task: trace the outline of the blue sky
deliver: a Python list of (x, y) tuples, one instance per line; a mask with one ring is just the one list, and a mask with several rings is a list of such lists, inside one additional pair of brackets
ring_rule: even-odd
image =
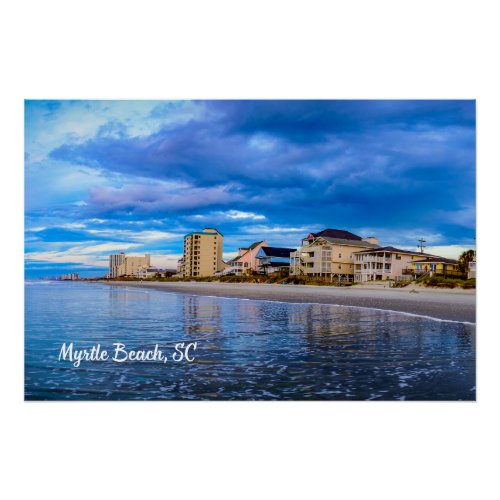
[(89, 277), (105, 273), (108, 253), (152, 254), (153, 265), (173, 268), (182, 251), (183, 234), (213, 225), (225, 235), (225, 258), (233, 256), (237, 248), (262, 239), (275, 246), (296, 247), (307, 233), (329, 227), (346, 229), (362, 236), (378, 236), (381, 244), (415, 249), (421, 236), (427, 241), (428, 251), (455, 258), (463, 249), (475, 247), (475, 101), (25, 101), (25, 252), (27, 277), (50, 276), (72, 271)]

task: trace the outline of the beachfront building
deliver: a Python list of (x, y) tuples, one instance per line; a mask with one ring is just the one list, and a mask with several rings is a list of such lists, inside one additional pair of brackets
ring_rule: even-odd
[(366, 249), (379, 248), (378, 239), (374, 237), (368, 237), (364, 238), (345, 230), (333, 229), (326, 229), (318, 233), (311, 233), (303, 239), (301, 248), (291, 254), (290, 274), (297, 276), (320, 277), (341, 281), (354, 281), (354, 253)]
[(77, 273), (69, 273), (67, 274), (62, 274), (59, 278), (59, 280), (68, 281), (76, 281), (80, 279), (80, 275)]
[(122, 275), (124, 268), (125, 257), (126, 257), (124, 252), (117, 254), (113, 254), (109, 256), (109, 278), (114, 278)]
[(256, 256), (259, 261), (259, 271), (268, 274), (281, 271), (289, 271), (290, 267), (290, 257), (291, 253), (296, 251), (296, 249), (265, 246), (260, 248)]
[(183, 269), (182, 271), (183, 277), (206, 277), (213, 276), (224, 269), (225, 265), (222, 259), (223, 247), (223, 235), (213, 228), (206, 228), (201, 232), (194, 232), (187, 234), (184, 238)]
[(389, 246), (366, 250), (362, 250), (354, 253), (354, 281), (362, 281), (393, 280), (400, 281), (412, 278), (405, 270), (411, 268), (412, 263), (424, 258), (435, 258), (436, 256), (420, 252), (416, 252), (409, 250), (403, 250)]
[(411, 267), (412, 263), (423, 258), (427, 257), (431, 258), (436, 256), (408, 250), (403, 250), (390, 246), (362, 250), (354, 253), (354, 280), (357, 282), (362, 282), (378, 280), (391, 280), (402, 281), (408, 279), (412, 277), (403, 271)]
[(177, 262), (176, 273), (174, 273), (174, 276), (179, 277), (183, 277), (184, 273), (184, 259), (182, 256)]
[(109, 256), (109, 277), (114, 278), (124, 276), (135, 276), (139, 269), (145, 267), (147, 268), (151, 266), (151, 258), (149, 254), (145, 254), (145, 257), (127, 255), (122, 252), (118, 254), (113, 254)]
[(435, 275), (465, 277), (466, 273), (459, 271), (457, 260), (441, 257), (433, 256), (429, 256), (421, 259), (417, 259), (412, 262), (410, 267), (403, 271), (405, 274), (409, 274), (415, 277), (422, 277), (426, 275), (432, 276)]
[(157, 268), (153, 266), (150, 267), (146, 266), (142, 266), (136, 271), (135, 276), (136, 278), (143, 279), (147, 279), (156, 277), (157, 275), (161, 273), (161, 271)]
[(240, 248), (238, 249), (238, 253), (236, 257), (226, 262), (227, 267), (222, 274), (230, 274), (241, 275), (259, 271), (259, 259), (257, 256), (261, 249), (269, 246), (266, 241), (258, 241), (248, 247)]
[(468, 271), (467, 275), (468, 279), (475, 278), (476, 278), (476, 260), (472, 260), (474, 261), (470, 261), (468, 265)]

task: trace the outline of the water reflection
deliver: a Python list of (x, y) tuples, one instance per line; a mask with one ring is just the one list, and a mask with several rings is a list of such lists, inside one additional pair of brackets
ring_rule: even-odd
[[(151, 290), (74, 283), (55, 287), (29, 286), (26, 290), (26, 318), (25, 387), (27, 399), (348, 399), (439, 399), (450, 400), (475, 398), (475, 328), (470, 325), (437, 321), (384, 311), (314, 304), (294, 304), (165, 293)], [(77, 369), (57, 361), (60, 344), (70, 340), (85, 348), (97, 342), (109, 346), (118, 341), (126, 343), (130, 348), (148, 348), (158, 343), (167, 348), (183, 341), (198, 341), (196, 362), (164, 365), (137, 362), (120, 365), (113, 363), (88, 363)]]

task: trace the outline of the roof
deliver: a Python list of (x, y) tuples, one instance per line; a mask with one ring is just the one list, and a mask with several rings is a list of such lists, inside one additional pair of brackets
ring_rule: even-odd
[(186, 238), (193, 235), (205, 235), (214, 236), (221, 235), (222, 237), (221, 233), (215, 232), (205, 232), (193, 231), (195, 232), (191, 232), (185, 235), (184, 238)]
[(262, 252), (268, 257), (284, 257), (289, 258), (291, 252), (295, 252), (297, 250), (295, 249), (288, 248), (272, 247), (261, 247)]
[(248, 250), (251, 250), (255, 248), (259, 245), (264, 242), (263, 240), (261, 241), (256, 242), (249, 246)]
[(326, 229), (322, 231), (317, 233), (310, 233), (314, 237), (326, 237), (340, 239), (361, 241), (363, 238), (346, 230), (336, 229)]
[(379, 248), (379, 245), (365, 241), (359, 240), (348, 239), (320, 236), (318, 236), (331, 244), (358, 246), (369, 248)]
[(372, 249), (363, 250), (355, 252), (356, 253), (367, 253), (378, 252), (382, 251), (396, 253), (403, 253), (413, 255), (433, 257), (433, 258), (437, 256), (420, 252), (400, 249), (390, 246), (386, 246), (384, 247), (380, 247)]
[(259, 245), (265, 241), (258, 241), (249, 246), (248, 248), (244, 247), (239, 248), (239, 250), (244, 251), (244, 253), (228, 261), (228, 263), (237, 261), (247, 253), (255, 248)]
[(425, 259), (417, 260), (413, 261), (413, 263), (437, 263), (454, 264), (458, 264), (458, 261), (453, 259), (446, 258), (434, 256)]

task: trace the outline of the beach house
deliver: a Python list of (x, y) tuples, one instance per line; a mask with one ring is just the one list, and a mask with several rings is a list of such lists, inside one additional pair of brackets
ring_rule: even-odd
[(262, 248), (269, 247), (268, 243), (264, 241), (253, 242), (249, 247), (243, 247), (238, 249), (238, 253), (236, 257), (226, 262), (226, 269), (224, 270), (224, 274), (234, 274), (238, 275), (247, 274), (252, 271), (257, 272), (259, 271), (259, 259), (257, 256), (259, 252)]
[(412, 262), (410, 267), (403, 271), (405, 274), (409, 274), (415, 277), (421, 277), (428, 274), (430, 276), (435, 275), (450, 276), (465, 277), (466, 273), (459, 271), (458, 262), (457, 260), (442, 257), (432, 256), (428, 256), (428, 257), (417, 259)]
[(340, 281), (354, 281), (354, 253), (362, 250), (379, 248), (378, 239), (372, 236), (364, 238), (342, 229), (326, 229), (317, 233), (311, 233), (303, 239), (301, 248), (291, 254), (290, 269), (290, 274), (297, 276), (322, 277)]
[(268, 274), (280, 271), (289, 271), (290, 265), (290, 257), (291, 253), (296, 251), (296, 249), (265, 246), (260, 248), (256, 256), (259, 261), (259, 271)]
[(391, 246), (386, 246), (373, 249), (365, 249), (354, 253), (354, 280), (357, 282), (362, 282), (378, 280), (400, 280), (411, 279), (411, 275), (404, 271), (411, 267), (413, 262), (427, 257), (431, 258), (436, 257), (429, 254), (413, 251), (399, 249)]

